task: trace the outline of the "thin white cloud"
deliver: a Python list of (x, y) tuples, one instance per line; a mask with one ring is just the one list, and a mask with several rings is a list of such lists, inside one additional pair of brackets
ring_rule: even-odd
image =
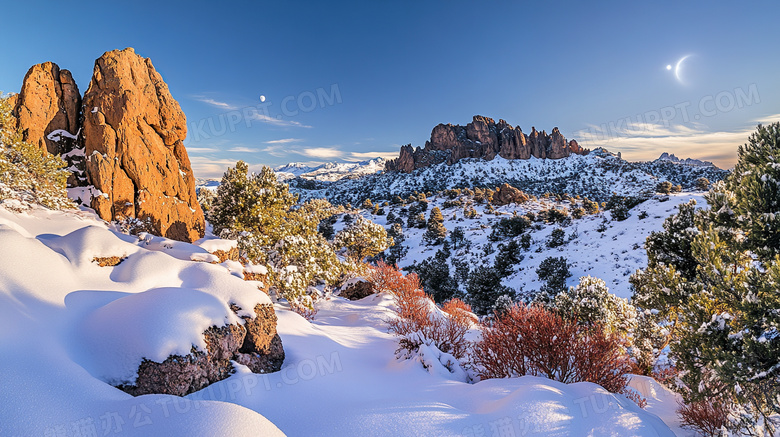
[(291, 138), (284, 138), (286, 139), (273, 140), (264, 142), (267, 144), (287, 144), (297, 142), (301, 142), (302, 140), (301, 139)]
[(272, 156), (277, 157), (283, 157), (288, 155), (290, 151), (285, 148), (286, 147), (280, 146), (270, 146), (259, 150), (262, 152), (264, 152)]
[(316, 147), (312, 148), (305, 148), (292, 152), (313, 158), (330, 159), (336, 159), (342, 157), (345, 153), (333, 147)]
[(228, 152), (241, 153), (256, 153), (261, 151), (265, 149), (255, 149), (247, 147), (234, 147), (230, 149), (229, 148)]
[(194, 96), (195, 99), (199, 101), (221, 109), (230, 110), (235, 110), (239, 108), (239, 107), (228, 103), (219, 101), (209, 98), (202, 96)]
[(252, 118), (258, 121), (269, 124), (282, 127), (293, 127), (308, 128), (312, 128), (312, 126), (302, 124), (302, 123), (293, 120), (289, 120), (279, 119), (269, 116), (263, 114), (259, 114), (255, 113)]
[(220, 149), (209, 147), (185, 147), (189, 154), (190, 153), (211, 153), (218, 152), (221, 150)]
[(190, 159), (194, 175), (199, 178), (217, 178), (222, 176), (228, 167), (235, 166), (237, 160), (231, 159), (216, 159), (212, 157), (192, 156)]

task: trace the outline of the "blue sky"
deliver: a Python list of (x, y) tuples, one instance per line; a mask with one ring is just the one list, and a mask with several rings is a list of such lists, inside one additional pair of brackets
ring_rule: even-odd
[(30, 1), (3, 4), (5, 37), (0, 40), (0, 90), (18, 93), (24, 73), (34, 63), (53, 61), (72, 72), (82, 92), (87, 88), (95, 59), (106, 51), (130, 46), (143, 56), (150, 57), (186, 113), (190, 133), (186, 142), (197, 176), (214, 177), (240, 158), (252, 164), (277, 165), (293, 161), (312, 163), (395, 155), (402, 144), (422, 146), (437, 123), (467, 124), (475, 114), (504, 119), (526, 131), (559, 127), (564, 135), (591, 147), (604, 146), (630, 159), (655, 159), (662, 151), (711, 160), (728, 168), (735, 160), (736, 149), (759, 121), (780, 121), (780, 60), (775, 22), (780, 6), (777, 2), (546, 2), (536, 5), (513, 2), (404, 1), (328, 2), (277, 1), (267, 2), (80, 2), (69, 5)]

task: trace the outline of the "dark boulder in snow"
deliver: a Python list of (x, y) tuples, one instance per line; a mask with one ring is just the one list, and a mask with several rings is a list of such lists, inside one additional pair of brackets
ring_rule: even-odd
[(138, 375), (134, 385), (121, 385), (117, 387), (134, 396), (149, 394), (166, 394), (184, 396), (202, 389), (211, 384), (227, 378), (233, 371), (232, 360), (245, 365), (254, 373), (272, 373), (280, 370), (285, 356), (281, 340), (276, 330), (277, 318), (272, 304), (258, 304), (255, 308), (255, 318), (243, 317), (244, 325), (231, 324), (221, 327), (212, 326), (203, 333), (208, 350), (203, 351), (193, 347), (191, 353), (185, 356), (173, 355), (161, 362), (144, 359), (138, 369)]
[(339, 296), (343, 297), (350, 300), (360, 300), (376, 292), (372, 284), (364, 279), (362, 278), (355, 278), (346, 282), (340, 289)]

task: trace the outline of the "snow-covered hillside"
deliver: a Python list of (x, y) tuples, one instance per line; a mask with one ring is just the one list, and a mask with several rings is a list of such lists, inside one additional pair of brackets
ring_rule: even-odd
[[(128, 377), (141, 356), (154, 359), (201, 344), (203, 327), (228, 324), (235, 317), (224, 302), (233, 301), (244, 307), (269, 300), (267, 296), (229, 271), (232, 266), (190, 261), (214, 261), (202, 247), (148, 236), (142, 239), (116, 233), (87, 211), (56, 212), (39, 209), (16, 213), (0, 207), (0, 385), (0, 435), (185, 435), (189, 436), (286, 435), (513, 435), (606, 435), (661, 436), (674, 435), (667, 425), (676, 427), (674, 395), (653, 381), (637, 377), (631, 384), (649, 399), (646, 411), (621, 395), (612, 394), (589, 382), (567, 385), (536, 377), (489, 380), (471, 384), (454, 380), (445, 372), (428, 372), (418, 361), (395, 359), (397, 340), (387, 332), (386, 320), (391, 316), (391, 298), (378, 294), (353, 303), (337, 297), (321, 302), (316, 320), (310, 323), (280, 303), (275, 305), (286, 356), (282, 371), (261, 376), (236, 363), (234, 376), (183, 398), (164, 395), (131, 396), (108, 384)], [(98, 267), (93, 257), (126, 257), (116, 267)], [(676, 198), (651, 209), (651, 216), (678, 202)], [(611, 234), (599, 239), (615, 244)], [(589, 226), (582, 222), (579, 233), (584, 234)]]
[(302, 199), (327, 198), (333, 203), (347, 203), (358, 204), (367, 198), (374, 200), (389, 200), (396, 196), (406, 197), (413, 192), (435, 192), (447, 189), (469, 187), (494, 187), (506, 183), (532, 194), (539, 195), (548, 192), (578, 195), (604, 202), (614, 194), (629, 196), (652, 192), (659, 182), (669, 181), (686, 189), (694, 188), (696, 180), (703, 176), (712, 182), (722, 179), (728, 172), (712, 166), (690, 165), (663, 160), (644, 162), (628, 162), (602, 149), (598, 149), (585, 156), (575, 155), (557, 160), (532, 158), (525, 160), (509, 160), (499, 157), (489, 161), (478, 159), (463, 159), (451, 165), (439, 164), (409, 173), (388, 172), (349, 179), (345, 178), (332, 183), (308, 180), (300, 178), (288, 180), (292, 189), (300, 194)]
[[(644, 243), (647, 236), (654, 231), (660, 231), (664, 220), (675, 213), (679, 204), (695, 200), (700, 208), (706, 205), (702, 192), (687, 192), (673, 195), (657, 195), (630, 210), (630, 216), (624, 221), (613, 220), (611, 211), (604, 211), (562, 224), (548, 224), (538, 223), (528, 231), (531, 238), (530, 248), (522, 253), (525, 258), (512, 269), (514, 273), (503, 280), (504, 284), (522, 293), (539, 290), (540, 286), (536, 273), (540, 263), (547, 257), (564, 257), (570, 265), (569, 269), (572, 275), (566, 284), (574, 287), (582, 276), (590, 275), (604, 280), (612, 293), (625, 298), (632, 297), (628, 277), (638, 269), (646, 267), (647, 259)], [(449, 263), (453, 272), (452, 260), (464, 261), (471, 267), (482, 264), (492, 265), (498, 253), (498, 244), (507, 243), (508, 239), (491, 242), (488, 238), (496, 224), (503, 218), (551, 209), (572, 207), (568, 202), (558, 202), (541, 198), (535, 201), (496, 207), (494, 213), (486, 212), (486, 205), (473, 204), (478, 216), (474, 218), (465, 218), (463, 206), (445, 207), (446, 197), (436, 196), (428, 198), (429, 208), (440, 207), (444, 220), (444, 225), (450, 233), (457, 227), (462, 228), (469, 243), (468, 247), (453, 250)], [(422, 239), (426, 230), (403, 226), (405, 239), (402, 244), (408, 248), (408, 252), (398, 263), (401, 268), (434, 256), (442, 246), (427, 246)], [(367, 211), (362, 212), (367, 218), (387, 226), (387, 214), (400, 215), (402, 206), (386, 206), (384, 215), (373, 215)], [(554, 229), (561, 227), (565, 233), (564, 245), (552, 248), (547, 246)]]

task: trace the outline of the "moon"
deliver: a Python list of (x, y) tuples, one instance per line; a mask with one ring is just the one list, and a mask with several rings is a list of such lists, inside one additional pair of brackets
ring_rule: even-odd
[(259, 99), (261, 103), (264, 102), (265, 102), (266, 98), (264, 95), (261, 95), (259, 98)]
[(679, 82), (684, 84), (684, 82), (681, 76), (681, 68), (684, 61), (692, 55), (687, 55), (683, 57), (676, 63), (676, 65), (674, 71), (675, 71), (675, 75), (677, 79)]

